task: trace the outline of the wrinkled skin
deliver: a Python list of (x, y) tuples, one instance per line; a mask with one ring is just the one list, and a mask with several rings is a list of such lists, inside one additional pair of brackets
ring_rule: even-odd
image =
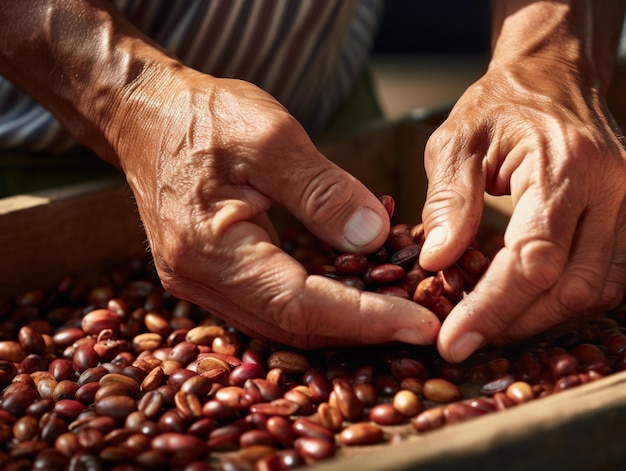
[(323, 276), (307, 276), (303, 267), (280, 249), (266, 212), (274, 203), (285, 207), (319, 237), (339, 250), (369, 252), (383, 245), (389, 230), (389, 218), (379, 199), (361, 183), (322, 156), (299, 124), (275, 99), (252, 84), (232, 79), (218, 79), (186, 67), (130, 24), (106, 0), (11, 0), (0, 4), (0, 72), (49, 108), (78, 141), (92, 148), (102, 158), (122, 168), (133, 192), (163, 286), (175, 295), (206, 308), (244, 332), (302, 348), (381, 343), (397, 340), (420, 344), (434, 344), (441, 323), (432, 312), (410, 301), (372, 293), (362, 293)]
[(497, 195), (511, 194), (514, 210), (505, 234), (505, 245), (473, 292), (459, 303), (444, 322), (438, 340), (441, 355), (451, 361), (462, 361), (477, 348), (489, 343), (504, 343), (530, 336), (564, 321), (614, 308), (622, 302), (626, 280), (626, 226), (625, 222), (626, 156), (623, 136), (607, 108), (603, 86), (561, 56), (529, 54), (505, 61), (496, 49), (496, 56), (485, 75), (467, 90), (454, 107), (446, 122), (433, 134), (426, 148), (425, 164), (430, 184), (423, 216), (428, 239), (420, 260), (426, 268), (435, 269), (451, 264), (470, 242), (480, 223), (484, 191)]
[[(304, 348), (386, 342), (396, 339), (433, 344), (440, 323), (431, 312), (409, 301), (356, 290), (321, 276), (308, 276), (303, 267), (278, 247), (276, 236), (266, 214), (274, 202), (282, 203), (320, 238), (345, 251), (373, 251), (383, 243), (390, 227), (388, 217), (379, 201), (359, 182), (320, 155), (302, 128), (273, 98), (252, 85), (241, 81), (211, 78), (187, 69), (181, 69), (164, 89), (169, 90), (149, 102), (161, 105), (155, 108), (136, 102), (125, 113), (127, 122), (119, 129), (120, 156), (136, 154), (123, 167), (133, 190), (163, 284), (174, 295), (191, 300), (217, 314), (242, 331)], [(345, 228), (355, 213), (366, 215), (374, 229), (365, 239)], [(139, 128), (137, 118), (154, 124), (144, 133)], [(167, 103), (173, 112), (164, 114), (162, 105)]]

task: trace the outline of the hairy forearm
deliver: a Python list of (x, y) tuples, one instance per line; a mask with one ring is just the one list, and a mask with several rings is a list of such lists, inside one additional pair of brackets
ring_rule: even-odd
[(127, 22), (105, 1), (71, 0), (6, 0), (0, 3), (0, 73), (32, 96), (51, 111), (79, 142), (92, 148), (104, 158), (119, 166), (113, 146), (115, 122), (121, 119), (124, 101), (133, 95), (136, 88), (160, 70), (177, 65), (176, 61)]
[(573, 67), (581, 73), (588, 86), (598, 89), (601, 94), (606, 94), (614, 69), (617, 45), (623, 23), (626, 0), (554, 0), (548, 1), (526, 0), (492, 0), (492, 42), (493, 64), (516, 61), (520, 58), (545, 57), (556, 63), (561, 63), (566, 67)]

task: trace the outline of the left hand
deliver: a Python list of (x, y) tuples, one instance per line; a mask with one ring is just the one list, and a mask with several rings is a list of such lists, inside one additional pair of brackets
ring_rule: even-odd
[(469, 244), (481, 221), (484, 190), (497, 195), (511, 193), (514, 210), (505, 234), (505, 246), (496, 256), (488, 270), (472, 292), (458, 304), (443, 323), (438, 342), (441, 355), (449, 361), (462, 361), (479, 347), (492, 342), (502, 343), (530, 336), (567, 319), (612, 308), (622, 301), (626, 279), (626, 155), (624, 140), (601, 95), (595, 88), (584, 84), (584, 78), (558, 60), (528, 57), (524, 60), (493, 64), (487, 73), (462, 96), (443, 125), (433, 134), (426, 147), (425, 164), (430, 184), (423, 215), (427, 239), (420, 260), (425, 269), (436, 270), (452, 264)]

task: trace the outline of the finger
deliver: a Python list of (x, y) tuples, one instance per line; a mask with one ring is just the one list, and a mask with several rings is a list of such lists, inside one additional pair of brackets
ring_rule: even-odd
[(425, 151), (425, 167), (429, 182), (426, 200), (422, 213), (422, 219), (426, 235), (426, 239), (420, 255), (420, 265), (430, 271), (436, 271), (452, 265), (469, 245), (477, 230), (482, 217), (485, 183), (485, 178), (482, 166), (484, 154), (481, 147), (469, 146), (459, 138), (458, 132), (452, 133), (446, 127), (442, 127), (429, 138)]
[(555, 286), (541, 296), (513, 323), (505, 330), (497, 340), (501, 343), (522, 339), (535, 334), (569, 319), (574, 315), (599, 314), (614, 308), (622, 303), (626, 284), (626, 235), (622, 229), (621, 217), (617, 224), (613, 222), (617, 218), (616, 211), (609, 208), (617, 207), (603, 201), (603, 206), (579, 221), (577, 237), (574, 242), (570, 259), (564, 272)]
[(306, 226), (316, 236), (336, 249), (348, 252), (358, 251), (365, 252), (373, 252), (383, 245), (389, 230), (389, 216), (378, 198), (362, 183), (319, 153), (309, 140), (292, 152), (285, 152), (284, 157), (279, 164), (273, 164), (271, 169), (257, 171), (250, 175), (251, 185), (274, 201), (284, 206)]
[[(174, 295), (183, 290), (198, 303), (244, 332), (302, 348), (315, 348), (358, 343), (379, 343), (397, 340), (418, 344), (434, 343), (440, 325), (436, 315), (409, 300), (359, 291), (325, 277), (307, 275), (302, 266), (270, 242), (269, 237), (261, 228), (247, 221), (242, 221), (231, 226), (224, 232), (221, 246), (229, 248), (208, 253), (186, 253), (178, 270), (185, 278), (167, 280)], [(208, 260), (212, 263), (190, 263), (198, 259)]]
[[(546, 198), (536, 186), (532, 186), (520, 197), (505, 234), (505, 246), (495, 257), (486, 273), (468, 296), (459, 302), (444, 322), (438, 341), (438, 347), (442, 356), (451, 361), (461, 361), (490, 340), (496, 338), (524, 312), (537, 297), (557, 283), (565, 268), (580, 210), (566, 198)], [(536, 208), (541, 207), (540, 201), (544, 203), (544, 211), (538, 215)]]

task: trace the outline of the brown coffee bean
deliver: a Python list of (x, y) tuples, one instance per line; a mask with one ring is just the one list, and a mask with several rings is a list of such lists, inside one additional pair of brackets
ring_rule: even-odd
[(138, 411), (143, 412), (147, 417), (152, 419), (156, 417), (161, 411), (164, 405), (164, 399), (162, 394), (157, 390), (152, 390), (146, 392), (141, 398), (138, 403), (137, 406)]
[(401, 381), (406, 378), (414, 378), (423, 383), (428, 379), (428, 373), (426, 367), (419, 361), (415, 359), (406, 357), (393, 359), (390, 364), (391, 371), (394, 377)]
[(331, 443), (335, 442), (334, 432), (326, 427), (322, 424), (304, 417), (302, 417), (295, 420), (292, 425), (293, 430), (296, 436), (301, 437), (318, 438), (326, 440)]
[(149, 332), (156, 333), (163, 337), (167, 337), (171, 333), (172, 329), (169, 324), (169, 321), (157, 312), (151, 311), (146, 313), (143, 320), (146, 328)]
[(303, 385), (300, 385), (288, 390), (284, 394), (284, 399), (294, 403), (298, 406), (296, 413), (298, 415), (309, 415), (313, 413), (315, 409), (315, 405), (311, 397), (310, 391), (308, 387)]
[(421, 251), (421, 247), (415, 244), (411, 244), (406, 246), (395, 252), (391, 255), (390, 262), (393, 264), (399, 265), (406, 268), (411, 267), (418, 259)]
[(81, 412), (85, 409), (85, 405), (81, 402), (74, 399), (63, 399), (57, 401), (54, 406), (53, 411), (55, 413), (60, 417), (64, 418), (70, 421), (76, 419)]
[(210, 418), (216, 421), (223, 421), (230, 420), (239, 416), (239, 412), (238, 409), (223, 403), (217, 400), (209, 400), (203, 404), (202, 412), (204, 417)]
[(283, 447), (288, 448), (292, 447), (295, 439), (295, 434), (292, 427), (292, 421), (285, 417), (281, 416), (270, 416), (266, 422), (266, 430), (273, 438), (277, 442)]
[(87, 383), (92, 382), (99, 382), (101, 378), (109, 373), (107, 369), (101, 365), (85, 370), (78, 378), (77, 383), (80, 386)]
[(202, 405), (198, 397), (191, 393), (188, 393), (184, 391), (178, 391), (175, 396), (175, 404), (178, 410), (182, 416), (186, 419), (196, 419), (202, 417)]
[(161, 385), (165, 375), (162, 367), (157, 366), (147, 375), (141, 383), (140, 388), (143, 391), (152, 391)]
[(267, 380), (260, 378), (254, 378), (246, 381), (243, 386), (244, 390), (250, 393), (252, 397), (259, 397), (259, 402), (269, 402), (281, 398), (283, 394), (282, 390), (275, 384)]
[(438, 302), (443, 291), (443, 279), (439, 274), (434, 276), (429, 276), (423, 280), (418, 284), (414, 293), (413, 300), (419, 304), (429, 308), (433, 306)]
[(31, 440), (35, 438), (39, 431), (39, 426), (38, 421), (35, 417), (25, 416), (19, 418), (13, 425), (13, 437), (18, 441), (26, 441)]
[(67, 432), (68, 428), (67, 421), (64, 419), (53, 413), (47, 413), (39, 420), (40, 434), (40, 438), (48, 443), (53, 443), (59, 435)]
[(384, 433), (382, 429), (376, 425), (365, 422), (359, 422), (361, 423), (352, 424), (342, 430), (339, 435), (339, 440), (343, 445), (350, 446), (360, 446), (376, 444), (384, 441)]
[(444, 420), (447, 425), (457, 423), (464, 422), (473, 418), (484, 415), (488, 412), (482, 408), (474, 407), (468, 403), (459, 402), (446, 405), (444, 408)]
[(276, 442), (269, 432), (262, 430), (249, 430), (242, 433), (239, 439), (239, 446), (243, 448), (248, 447), (259, 445), (264, 445), (272, 447), (276, 446)]
[(444, 407), (433, 407), (423, 411), (413, 418), (411, 422), (414, 429), (418, 432), (424, 432), (437, 429), (443, 427), (445, 423)]
[(368, 261), (365, 255), (357, 253), (343, 253), (334, 258), (334, 267), (337, 273), (343, 275), (359, 275), (363, 273), (367, 267)]
[(413, 226), (409, 224), (396, 224), (391, 226), (389, 234), (385, 243), (385, 247), (392, 253), (396, 252), (407, 246), (412, 245), (415, 243), (414, 237), (411, 232)]
[(210, 346), (215, 338), (219, 336), (224, 334), (224, 328), (220, 326), (212, 325), (201, 325), (193, 328), (189, 330), (186, 336), (186, 340), (194, 344), (199, 345), (205, 345)]
[(53, 338), (54, 342), (58, 348), (63, 349), (73, 344), (77, 340), (86, 336), (85, 332), (81, 328), (77, 327), (66, 327), (68, 328), (63, 328), (54, 333)]
[(431, 401), (439, 403), (449, 403), (457, 401), (461, 399), (461, 392), (458, 386), (451, 382), (440, 378), (433, 378), (426, 381), (423, 386), (423, 394), (425, 398)]
[(157, 333), (148, 332), (140, 334), (134, 337), (132, 341), (132, 346), (134, 351), (138, 352), (147, 351), (151, 351), (155, 350), (160, 347), (163, 341), (162, 336)]
[(489, 266), (490, 262), (488, 258), (483, 253), (476, 249), (468, 247), (457, 262), (457, 264), (461, 269), (466, 278), (466, 285), (474, 286)]
[(383, 195), (379, 197), (379, 199), (384, 207), (390, 219), (392, 218), (394, 212), (395, 206), (395, 201), (393, 197), (389, 195)]
[(298, 411), (298, 404), (282, 398), (269, 402), (265, 402), (253, 404), (249, 408), (251, 413), (258, 413), (265, 414), (269, 416), (290, 416), (294, 414)]
[(311, 366), (309, 359), (303, 354), (295, 351), (285, 350), (279, 350), (268, 356), (267, 365), (268, 370), (272, 370), (274, 368), (280, 368), (287, 374), (301, 374), (308, 370)]
[(121, 320), (117, 314), (107, 309), (97, 309), (88, 313), (82, 318), (81, 325), (84, 334), (89, 335), (98, 335), (101, 330), (110, 329), (115, 332), (120, 328)]
[(404, 278), (406, 272), (401, 266), (391, 263), (386, 263), (371, 268), (368, 272), (368, 280), (374, 284), (381, 284), (385, 285), (397, 283)]
[(353, 385), (353, 389), (356, 396), (366, 407), (370, 407), (375, 405), (378, 401), (379, 394), (376, 388), (372, 384), (366, 383), (357, 383)]
[(412, 392), (417, 395), (422, 395), (423, 391), (423, 382), (415, 378), (404, 378), (400, 383), (400, 390), (408, 390)]
[(228, 451), (238, 449), (241, 435), (248, 429), (247, 425), (245, 426), (241, 423), (230, 423), (230, 424), (222, 426), (214, 430), (210, 433), (207, 442), (209, 450)]
[(509, 385), (506, 389), (505, 394), (514, 401), (518, 403), (523, 403), (528, 402), (534, 398), (534, 393), (531, 386), (527, 383), (522, 381), (516, 381)]
[[(340, 411), (344, 418), (350, 422), (354, 422), (360, 419), (364, 411), (364, 404), (356, 395), (352, 386), (347, 383), (342, 381), (339, 381), (334, 384), (332, 395), (335, 399), (335, 405)], [(331, 405), (333, 405), (333, 400), (329, 398)]]
[(285, 389), (286, 379), (286, 373), (283, 369), (279, 368), (270, 368), (266, 375), (266, 379), (271, 383), (275, 384), (279, 389), (284, 390)]
[(139, 383), (133, 378), (129, 376), (123, 374), (115, 373), (110, 373), (103, 376), (99, 381), (101, 387), (105, 386), (109, 384), (122, 384), (128, 387), (133, 393), (137, 393), (140, 389)]
[(455, 301), (460, 299), (464, 291), (464, 280), (462, 270), (456, 265), (452, 265), (439, 272), (442, 280), (442, 293), (450, 299)]
[(22, 346), (21, 346), (19, 342), (10, 340), (6, 340), (4, 341), (0, 341), (0, 361), (7, 361), (15, 363), (19, 363), (26, 357), (26, 353)]
[(98, 414), (111, 417), (121, 422), (133, 411), (137, 410), (137, 406), (136, 402), (132, 397), (119, 395), (115, 396), (108, 396), (95, 403), (95, 410)]
[(379, 425), (397, 425), (403, 422), (407, 418), (390, 403), (382, 403), (376, 405), (369, 410), (369, 420)]
[(405, 389), (400, 391), (399, 391), (394, 395), (393, 402), (393, 407), (406, 417), (411, 417), (415, 416), (423, 410), (423, 406), (420, 399), (416, 393), (410, 390)]
[(335, 433), (339, 432), (342, 428), (344, 420), (343, 416), (338, 408), (329, 404), (325, 402), (319, 404), (315, 415), (315, 419), (322, 425), (328, 429)]
[(46, 350), (46, 344), (42, 334), (38, 332), (30, 326), (22, 326), (18, 332), (18, 340), (24, 351), (29, 354), (44, 354)]
[(242, 364), (234, 368), (230, 373), (228, 377), (228, 381), (230, 385), (237, 386), (242, 386), (246, 381), (250, 379), (261, 378), (265, 378), (265, 367), (262, 365), (251, 363), (242, 363)]
[(316, 461), (324, 460), (334, 456), (336, 449), (335, 444), (323, 439), (306, 437), (302, 437), (294, 440), (294, 447), (297, 452), (307, 460)]
[(67, 432), (58, 436), (55, 441), (55, 448), (61, 452), (65, 456), (69, 458), (73, 456), (81, 449), (81, 445), (79, 444), (77, 435), (71, 432)]

